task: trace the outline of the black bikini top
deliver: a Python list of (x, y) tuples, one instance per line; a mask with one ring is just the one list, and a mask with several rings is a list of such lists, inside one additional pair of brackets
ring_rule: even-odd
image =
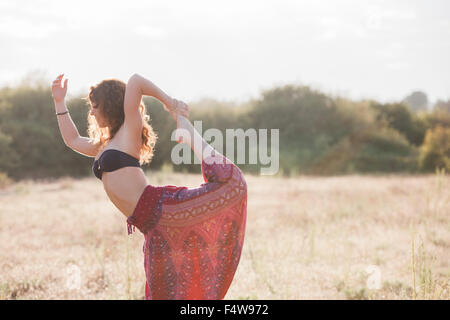
[(106, 149), (102, 154), (99, 159), (94, 161), (93, 167), (93, 171), (96, 177), (101, 180), (103, 172), (111, 172), (119, 169), (125, 167), (141, 167), (138, 159), (124, 152), (118, 150), (112, 149)]

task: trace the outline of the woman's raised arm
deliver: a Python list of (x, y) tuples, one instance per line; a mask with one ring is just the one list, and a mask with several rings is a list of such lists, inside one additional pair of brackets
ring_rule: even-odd
[(177, 100), (172, 98), (162, 90), (149, 80), (137, 74), (133, 74), (127, 83), (124, 102), (125, 123), (129, 125), (137, 124), (136, 129), (140, 132), (142, 120), (138, 109), (143, 95), (151, 96), (159, 100), (167, 111), (169, 111), (174, 120), (177, 121), (176, 115), (177, 113), (187, 117), (189, 116), (189, 110), (185, 105)]
[(125, 102), (124, 100), (125, 109), (137, 109), (139, 106), (143, 95), (151, 96), (159, 100), (166, 107), (172, 105), (172, 98), (163, 91), (152, 82), (138, 74), (133, 74), (130, 78), (127, 84), (125, 95)]
[(142, 118), (139, 109), (143, 95), (151, 96), (161, 101), (166, 109), (172, 104), (172, 98), (155, 85), (149, 80), (137, 74), (133, 74), (128, 81), (126, 88), (124, 100), (124, 110), (125, 118), (124, 122), (126, 126), (140, 135), (142, 128)]
[(63, 140), (66, 145), (70, 147), (72, 141), (78, 137), (79, 133), (69, 114), (65, 101), (67, 90), (68, 79), (65, 80), (62, 87), (62, 79), (65, 74), (60, 74), (53, 82), (51, 88), (55, 106), (55, 110), (57, 114), (57, 118), (59, 127)]
[(57, 116), (58, 125), (64, 142), (67, 146), (77, 152), (86, 156), (95, 157), (98, 152), (100, 145), (95, 143), (89, 138), (80, 136), (77, 127), (71, 118), (66, 105), (65, 100), (68, 84), (68, 79), (65, 80), (63, 86), (61, 86), (64, 74), (60, 74), (52, 83), (52, 93), (55, 106), (55, 110), (58, 115)]

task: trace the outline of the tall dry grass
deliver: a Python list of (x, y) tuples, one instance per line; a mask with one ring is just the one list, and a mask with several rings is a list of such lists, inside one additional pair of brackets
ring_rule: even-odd
[[(450, 178), (442, 172), (433, 175), (415, 176), (386, 175), (378, 176), (312, 177), (282, 178), (247, 176), (248, 190), (248, 216), (245, 240), (240, 265), (225, 299), (449, 299), (450, 253)], [(137, 232), (127, 237), (125, 219), (107, 198), (100, 181), (94, 178), (76, 180), (66, 178), (54, 181), (25, 181), (0, 189), (0, 299), (143, 299), (145, 281), (142, 250), (143, 236)], [(155, 185), (175, 184), (193, 187), (202, 183), (201, 176), (159, 172), (147, 172), (148, 180)], [(369, 285), (375, 280), (378, 286)]]

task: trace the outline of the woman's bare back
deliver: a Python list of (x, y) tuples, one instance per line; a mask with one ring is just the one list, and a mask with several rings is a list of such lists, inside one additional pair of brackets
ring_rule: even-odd
[[(127, 217), (131, 216), (141, 195), (148, 183), (144, 173), (142, 169), (138, 167), (125, 167), (111, 172), (103, 172), (102, 177), (103, 186), (109, 198), (118, 209)], [(120, 150), (138, 159), (142, 143), (141, 138), (134, 137), (127, 131), (125, 126), (123, 125), (113, 138), (107, 144), (104, 148), (101, 148), (94, 160), (98, 160), (104, 151), (110, 149)]]

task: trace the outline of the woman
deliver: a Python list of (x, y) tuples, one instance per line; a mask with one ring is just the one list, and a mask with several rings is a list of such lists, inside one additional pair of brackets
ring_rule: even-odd
[[(189, 109), (186, 104), (170, 97), (150, 81), (135, 73), (126, 84), (116, 79), (105, 80), (90, 88), (88, 99), (90, 105), (88, 137), (81, 137), (68, 112), (65, 102), (68, 80), (61, 86), (63, 73), (53, 81), (52, 89), (59, 126), (65, 144), (75, 151), (95, 159), (93, 167), (94, 174), (102, 181), (108, 197), (127, 218), (129, 235), (136, 226), (144, 235), (145, 241), (143, 246), (146, 280), (145, 299), (223, 299), (231, 283), (239, 261), (244, 238), (247, 204), (247, 187), (242, 172), (232, 162), (212, 148), (194, 128), (188, 119)], [(149, 118), (141, 101), (144, 94), (160, 100), (177, 124), (178, 131), (184, 128), (183, 143), (188, 143), (201, 161), (202, 174), (205, 182), (197, 188), (170, 186), (154, 186), (148, 183), (140, 166), (151, 161), (156, 136), (147, 122)]]

